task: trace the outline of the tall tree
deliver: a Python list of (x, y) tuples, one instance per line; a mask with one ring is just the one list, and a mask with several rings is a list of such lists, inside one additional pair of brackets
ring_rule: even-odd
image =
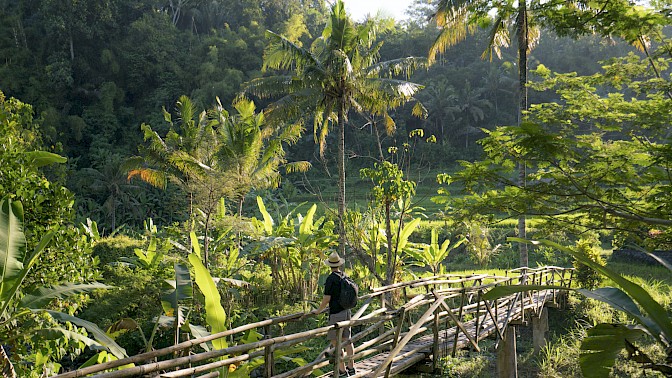
[[(490, 25), (487, 49), (483, 53), (482, 58), (492, 58), (492, 54), (501, 55), (501, 49), (509, 46), (511, 38), (510, 29), (514, 30), (517, 41), (518, 59), (518, 77), (519, 81), (518, 90), (519, 101), (518, 108), (518, 124), (520, 124), (523, 113), (528, 107), (528, 99), (526, 86), (528, 66), (527, 61), (528, 53), (537, 44), (539, 37), (539, 28), (530, 23), (527, 0), (518, 0), (517, 4), (510, 0), (506, 0), (502, 2), (486, 0), (440, 0), (437, 5), (436, 12), (433, 17), (437, 24), (441, 28), (441, 32), (430, 49), (429, 56), (430, 62), (434, 61), (439, 53), (465, 39), (467, 34), (476, 30), (478, 24), (486, 23)], [(526, 244), (520, 243), (520, 266), (528, 266), (528, 253)], [(518, 232), (521, 238), (526, 238), (525, 213), (519, 217)], [(525, 162), (519, 162), (519, 180), (522, 185), (525, 179)], [(494, 16), (489, 15), (494, 10)]]
[(293, 124), (278, 130), (267, 123), (263, 113), (256, 113), (256, 108), (254, 102), (242, 98), (233, 105), (237, 114), (231, 115), (218, 104), (216, 108), (219, 124), (218, 133), (221, 139), (221, 145), (218, 153), (221, 164), (229, 172), (231, 177), (235, 177), (234, 194), (238, 202), (238, 215), (242, 217), (243, 205), (246, 195), (253, 189), (276, 188), (280, 182), (279, 168), (283, 166), (288, 173), (298, 171), (305, 172), (311, 165), (306, 161), (288, 163), (285, 159), (285, 151), (282, 144), (294, 144), (302, 132), (301, 124)]
[[(540, 35), (540, 24), (547, 25), (560, 34), (576, 36), (587, 33), (598, 33), (605, 36), (617, 35), (646, 52), (646, 40), (645, 33), (651, 30), (653, 24), (657, 24), (660, 18), (647, 11), (642, 10), (623, 0), (600, 0), (593, 2), (579, 0), (566, 3), (544, 2), (536, 0), (439, 0), (433, 17), (441, 31), (429, 51), (430, 62), (436, 59), (436, 55), (451, 46), (463, 40), (479, 26), (488, 26), (488, 45), (482, 56), (492, 58), (493, 53), (500, 56), (501, 49), (510, 46), (512, 30), (517, 42), (518, 62), (518, 127), (522, 124), (525, 113), (529, 107), (527, 90), (528, 54), (538, 43)], [(520, 266), (528, 266), (527, 244), (520, 243)], [(525, 161), (520, 161), (518, 172), (519, 185), (524, 186), (526, 178), (526, 170)], [(518, 231), (521, 238), (526, 238), (525, 211), (519, 216)]]
[[(475, 196), (466, 196), (452, 205), (467, 213), (506, 213), (516, 217), (524, 210), (547, 222), (550, 228), (578, 235), (590, 229), (615, 233), (614, 243), (618, 246), (639, 245), (650, 250), (669, 249), (672, 244), (672, 179), (670, 136), (669, 129), (672, 101), (667, 96), (669, 83), (659, 80), (648, 66), (648, 60), (632, 55), (605, 63), (603, 71), (589, 76), (577, 76), (573, 74), (553, 74), (543, 66), (536, 70), (545, 80), (534, 84), (534, 89), (557, 92), (562, 100), (532, 106), (527, 120), (520, 126), (499, 127), (482, 140), (487, 158), (468, 164), (450, 180), (463, 184)], [(527, 185), (521, 187), (510, 177), (516, 161), (524, 158), (535, 170)], [(658, 61), (668, 66), (670, 59)], [(504, 185), (506, 189), (492, 189)]]
[[(264, 55), (264, 69), (282, 70), (290, 73), (255, 79), (246, 85), (245, 91), (262, 98), (282, 97), (269, 106), (270, 119), (283, 122), (313, 117), (315, 139), (320, 145), (320, 152), (324, 152), (329, 126), (336, 126), (338, 134), (338, 219), (339, 249), (341, 253), (345, 252), (344, 216), (346, 207), (345, 188), (345, 128), (350, 110), (383, 115), (388, 111), (410, 101), (421, 86), (404, 80), (392, 79), (393, 75), (404, 74), (408, 76), (422, 61), (411, 57), (389, 61), (379, 62), (379, 52), (383, 42), (376, 43), (378, 25), (373, 19), (356, 26), (346, 13), (343, 2), (339, 0), (332, 6), (329, 20), (323, 31), (322, 36), (314, 41), (310, 48), (302, 48), (285, 37), (269, 31), (268, 36), (271, 41)], [(423, 110), (419, 102), (413, 112), (419, 114)]]

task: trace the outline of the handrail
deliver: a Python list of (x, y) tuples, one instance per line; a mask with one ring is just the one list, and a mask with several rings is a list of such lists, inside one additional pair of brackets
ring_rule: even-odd
[[(496, 286), (516, 284), (523, 276), (531, 284), (553, 284), (566, 287), (571, 285), (574, 269), (551, 266), (534, 268), (522, 267), (507, 271), (506, 276), (486, 274), (443, 274), (372, 289), (371, 293), (360, 296), (361, 306), (351, 319), (315, 329), (268, 338), (252, 343), (235, 345), (224, 349), (207, 351), (161, 361), (155, 361), (160, 357), (183, 351), (212, 340), (232, 336), (254, 329), (289, 322), (302, 321), (315, 315), (308, 313), (295, 313), (268, 319), (234, 328), (230, 330), (180, 343), (173, 346), (61, 374), (53, 378), (77, 378), (99, 373), (93, 377), (118, 378), (158, 372), (185, 366), (190, 368), (162, 373), (161, 377), (174, 378), (209, 372), (231, 364), (236, 364), (258, 358), (267, 359), (267, 374), (273, 374), (273, 351), (285, 349), (318, 337), (322, 337), (330, 330), (367, 325), (366, 329), (341, 342), (340, 345), (357, 344), (354, 356), (348, 357), (356, 360), (380, 353), (388, 353), (383, 364), (375, 368), (375, 374), (391, 374), (393, 363), (396, 369), (404, 369), (395, 364), (407, 357), (414, 356), (426, 347), (410, 346), (411, 341), (433, 328), (434, 340), (438, 338), (437, 328), (440, 322), (451, 325), (450, 342), (454, 351), (458, 346), (458, 335), (465, 334), (460, 340), (461, 347), (471, 344), (478, 350), (478, 341), (482, 338), (481, 331), (486, 335), (494, 332), (501, 339), (505, 331), (502, 327), (529, 309), (536, 312), (548, 300), (555, 300), (555, 291), (533, 291), (529, 293), (519, 293), (495, 300), (487, 301), (482, 299), (482, 294)], [(402, 290), (406, 296), (406, 288), (427, 287), (427, 293), (416, 294), (396, 309), (374, 308), (372, 300), (379, 298), (392, 291)], [(333, 348), (326, 348), (312, 363), (272, 376), (278, 378), (287, 378), (303, 376), (329, 364), (325, 353), (333, 352)], [(102, 372), (129, 364), (141, 364), (121, 370)], [(412, 322), (418, 310), (424, 315)], [(382, 327), (390, 322), (393, 326), (385, 331)], [(377, 331), (381, 332), (377, 337), (368, 336)], [(565, 271), (571, 271), (568, 280)]]

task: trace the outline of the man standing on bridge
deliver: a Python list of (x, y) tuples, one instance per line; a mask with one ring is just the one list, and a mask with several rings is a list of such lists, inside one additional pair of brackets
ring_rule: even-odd
[[(340, 294), (340, 283), (345, 274), (340, 269), (344, 263), (344, 259), (340, 257), (335, 250), (329, 255), (328, 259), (324, 260), (324, 264), (331, 268), (331, 273), (326, 280), (324, 290), (324, 295), (321, 303), (317, 309), (311, 311), (312, 314), (319, 314), (329, 305), (329, 319), (328, 324), (332, 325), (338, 322), (352, 319), (350, 309), (345, 309), (341, 306), (339, 300)], [(347, 371), (342, 357), (340, 361), (339, 372), (339, 377), (346, 377), (355, 375), (354, 361), (352, 357), (354, 354), (354, 345), (350, 342), (351, 332), (351, 327), (343, 327), (342, 339), (346, 344), (346, 352), (349, 357)], [(328, 338), (333, 346), (335, 347), (337, 336), (336, 329), (328, 330)], [(342, 354), (343, 351), (337, 351)]]

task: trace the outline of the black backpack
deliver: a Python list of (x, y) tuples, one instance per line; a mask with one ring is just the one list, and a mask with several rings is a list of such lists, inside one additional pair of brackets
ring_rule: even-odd
[(341, 276), (340, 286), (340, 290), (339, 303), (343, 309), (349, 309), (355, 307), (357, 303), (358, 297), (358, 285), (349, 277), (343, 273)]

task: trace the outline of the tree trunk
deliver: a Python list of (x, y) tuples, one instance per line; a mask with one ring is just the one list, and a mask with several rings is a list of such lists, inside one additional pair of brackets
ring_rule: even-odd
[(381, 140), (379, 131), (377, 128), (377, 123), (373, 117), (372, 118), (372, 127), (375, 132), (375, 133), (380, 160), (381, 162), (385, 160), (382, 148)]
[(343, 258), (345, 255), (345, 248), (346, 240), (344, 220), (346, 204), (345, 191), (345, 181), (346, 177), (345, 168), (345, 118), (346, 114), (344, 100), (340, 100), (338, 114), (338, 150), (337, 154), (338, 176), (338, 192), (337, 196), (338, 206), (338, 222), (339, 244), (339, 253)]
[[(526, 84), (527, 82), (527, 58), (529, 37), (528, 32), (526, 0), (519, 0), (518, 18), (517, 22), (518, 26), (518, 38), (519, 72), (519, 102), (518, 123), (519, 127), (522, 124), (523, 112), (527, 110), (528, 105), (527, 90)], [(520, 257), (520, 266), (528, 266), (528, 251), (527, 244), (523, 243), (519, 243)], [(518, 233), (520, 238), (526, 238), (526, 217), (524, 212), (519, 216), (518, 223)], [(525, 165), (524, 161), (519, 161), (519, 186), (525, 187)]]
[(387, 252), (387, 260), (386, 279), (385, 286), (390, 285), (394, 283), (394, 266), (396, 263), (394, 257), (394, 252), (392, 242), (392, 235), (390, 214), (390, 210), (391, 204), (386, 200), (385, 205), (386, 236), (388, 245)]

